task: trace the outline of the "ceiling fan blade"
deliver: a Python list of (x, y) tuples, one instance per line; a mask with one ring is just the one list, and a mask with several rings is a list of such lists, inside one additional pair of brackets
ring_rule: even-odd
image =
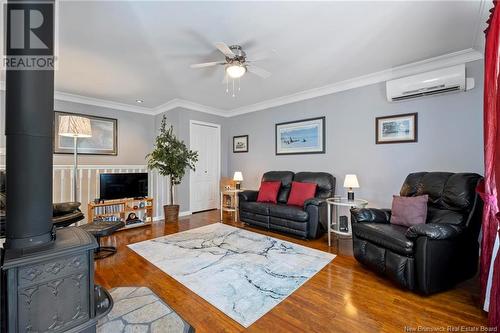
[(258, 76), (263, 78), (267, 78), (271, 76), (271, 74), (270, 72), (259, 67), (253, 65), (249, 65), (247, 68), (249, 72), (250, 72)]
[(221, 62), (206, 62), (208, 63), (203, 63), (193, 64), (189, 66), (192, 68), (201, 68), (215, 66), (221, 64), (225, 64)]
[(276, 50), (272, 49), (273, 50), (262, 51), (255, 53), (251, 54), (251, 55), (247, 61), (249, 62), (253, 62), (262, 60), (274, 57), (277, 53)]
[(221, 51), (226, 57), (232, 58), (236, 56), (230, 48), (223, 42), (218, 42), (214, 44), (220, 52)]

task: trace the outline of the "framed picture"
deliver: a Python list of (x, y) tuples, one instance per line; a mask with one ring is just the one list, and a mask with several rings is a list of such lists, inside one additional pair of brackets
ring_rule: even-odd
[(411, 113), (407, 114), (402, 114), (389, 116), (379, 117), (376, 118), (376, 144), (396, 143), (417, 142), (417, 133), (418, 129), (417, 122), (417, 113)]
[(248, 152), (248, 135), (243, 135), (241, 136), (234, 136), (233, 139), (233, 153), (239, 153)]
[(288, 122), (276, 124), (275, 129), (275, 139), (276, 155), (307, 154), (316, 154), (325, 153), (325, 117), (320, 117), (318, 118), (314, 118)]
[(60, 117), (64, 115), (75, 115), (88, 118), (90, 119), (92, 132), (92, 137), (88, 138), (78, 138), (78, 154), (97, 155), (117, 155), (117, 119), (107, 118), (82, 114), (69, 113), (56, 111), (54, 113), (54, 154), (73, 154), (74, 150), (73, 145), (73, 138), (69, 137), (60, 136), (58, 132)]

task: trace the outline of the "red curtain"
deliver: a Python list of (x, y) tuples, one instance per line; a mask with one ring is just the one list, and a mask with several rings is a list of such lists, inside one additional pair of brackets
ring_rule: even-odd
[[(484, 138), (485, 180), (480, 191), (485, 202), (482, 227), (483, 235), (482, 240), (480, 277), (483, 294), (483, 299), (489, 298), (488, 316), (489, 320), (489, 325), (498, 328), (500, 324), (500, 255), (497, 256), (493, 267), (491, 263), (493, 252), (494, 244), (498, 234), (500, 198), (498, 197), (500, 181), (500, 91), (500, 54), (499, 50), (500, 44), (500, 12), (497, 8), (498, 0), (493, 0), (494, 7), (490, 10), (491, 14), (488, 21), (489, 25), (486, 32), (484, 97)], [(493, 275), (490, 293), (486, 295), (489, 275)], [(490, 273), (490, 268), (494, 269)]]

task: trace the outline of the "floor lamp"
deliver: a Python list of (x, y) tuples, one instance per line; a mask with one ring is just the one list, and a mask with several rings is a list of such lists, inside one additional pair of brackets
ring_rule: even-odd
[(89, 118), (79, 116), (67, 115), (65, 116), (60, 116), (59, 121), (58, 135), (66, 137), (72, 137), (74, 141), (74, 161), (73, 184), (73, 201), (77, 201), (77, 184), (78, 162), (78, 138), (87, 138), (92, 136), (91, 126)]

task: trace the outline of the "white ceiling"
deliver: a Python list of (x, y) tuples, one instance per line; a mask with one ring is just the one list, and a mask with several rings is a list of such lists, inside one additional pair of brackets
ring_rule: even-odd
[[(56, 89), (61, 92), (137, 106), (136, 99), (143, 99), (143, 108), (156, 108), (170, 101), (186, 100), (225, 113), (251, 105), (410, 63), (475, 47), (480, 44), (481, 22), (485, 20), (485, 6), (483, 1), (347, 2), (189, 2), (112, 1), (62, 1), (59, 8), (59, 68), (56, 74)], [(190, 69), (189, 64), (224, 59), (212, 44), (217, 41), (242, 45), (250, 58), (261, 51), (276, 50), (276, 56), (259, 62), (259, 66), (274, 74), (265, 80), (251, 74), (245, 75), (241, 81), (241, 91), (235, 99), (226, 94), (222, 83), (223, 67), (204, 69)]]

